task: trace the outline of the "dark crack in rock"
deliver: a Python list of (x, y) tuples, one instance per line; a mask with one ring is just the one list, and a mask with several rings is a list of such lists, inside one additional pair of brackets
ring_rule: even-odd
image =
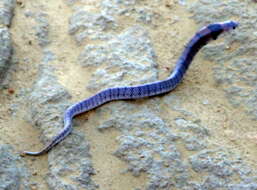
[(27, 170), (26, 170), (24, 165), (19, 157), (13, 154), (12, 155), (13, 149), (8, 145), (0, 145), (0, 189), (3, 190), (29, 190), (29, 181), (28, 183), (29, 175)]
[(249, 6), (248, 2), (246, 2), (235, 0), (224, 1), (212, 0), (204, 0), (196, 3), (191, 9), (194, 15), (193, 18), (202, 25), (213, 22), (228, 20), (234, 18), (239, 22), (239, 26), (236, 31), (231, 34), (233, 35), (226, 36), (224, 41), (214, 45), (208, 45), (203, 52), (206, 58), (217, 63), (213, 69), (214, 73), (214, 77), (218, 84), (222, 86), (230, 103), (236, 107), (240, 106), (245, 106), (247, 111), (252, 117), (252, 118), (257, 120), (257, 55), (257, 45), (256, 47), (257, 37), (256, 33), (257, 29), (257, 19), (256, 4), (252, 3), (253, 6)]
[(0, 50), (0, 83), (2, 83), (6, 75), (7, 71), (10, 66), (10, 61), (12, 52), (12, 48), (10, 36), (9, 32), (7, 28), (0, 28), (0, 45), (1, 43)]
[[(50, 189), (57, 190), (61, 189), (66, 190), (77, 190), (81, 188), (92, 190), (96, 189), (97, 185), (90, 179), (94, 172), (90, 158), (89, 149), (89, 145), (86, 141), (84, 136), (75, 132), (68, 137), (51, 151), (48, 153), (49, 171), (47, 181)], [(53, 138), (54, 135), (58, 134), (63, 127), (63, 120), (62, 116), (69, 103), (70, 94), (58, 83), (56, 78), (52, 73), (53, 68), (44, 63), (39, 69), (39, 75), (37, 80), (34, 85), (28, 102), (30, 102), (30, 122), (35, 126), (40, 129), (41, 133), (42, 133), (41, 138), (44, 142), (48, 141)], [(65, 179), (72, 181), (72, 184), (67, 182)]]
[[(88, 89), (93, 90), (100, 89), (108, 87), (128, 85), (135, 84), (144, 83), (157, 80), (157, 65), (155, 61), (156, 57), (147, 33), (142, 27), (135, 26), (122, 33), (115, 38), (102, 45), (87, 45), (84, 50), (79, 57), (79, 63), (83, 66), (88, 66), (93, 67), (100, 66), (102, 67), (98, 69), (92, 74), (92, 78), (89, 82)], [(102, 78), (105, 80), (98, 80)]]
[(3, 25), (8, 27), (10, 26), (13, 15), (13, 11), (15, 7), (16, 0), (1, 0), (0, 3), (0, 25)]

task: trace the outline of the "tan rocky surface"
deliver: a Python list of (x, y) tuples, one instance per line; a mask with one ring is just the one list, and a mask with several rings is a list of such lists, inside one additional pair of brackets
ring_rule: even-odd
[[(257, 15), (255, 2), (234, 0), (225, 2), (205, 0), (200, 1), (132, 0), (57, 0), (53, 1), (39, 0), (18, 0), (16, 4), (11, 25), (4, 19), (1, 29), (10, 31), (12, 40), (13, 54), (4, 70), (5, 75), (0, 94), (0, 150), (4, 153), (0, 155), (0, 189), (56, 189), (75, 190), (80, 189), (131, 190), (186, 189), (257, 189), (257, 126), (256, 93), (257, 89), (256, 30)], [(208, 23), (230, 19), (236, 19), (241, 25), (235, 32), (221, 36), (217, 41), (212, 42), (197, 55), (183, 81), (175, 90), (164, 96), (134, 101), (120, 101), (107, 104), (74, 119), (74, 132), (47, 155), (37, 157), (18, 157), (19, 152), (25, 150), (37, 151), (62, 128), (62, 115), (66, 107), (105, 88), (120, 85), (141, 84), (163, 79), (169, 75), (186, 43), (200, 27)], [(4, 0), (7, 4), (2, 6), (9, 17), (14, 1)], [(6, 163), (4, 155), (8, 155), (13, 170), (5, 167)], [(13, 179), (6, 183), (1, 181), (9, 177)]]

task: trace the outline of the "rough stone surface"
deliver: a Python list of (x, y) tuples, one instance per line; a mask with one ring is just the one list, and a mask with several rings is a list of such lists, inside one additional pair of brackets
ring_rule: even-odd
[[(114, 151), (114, 155), (128, 163), (127, 171), (132, 173), (135, 177), (143, 173), (147, 174), (148, 180), (146, 190), (163, 189), (170, 189), (174, 188), (185, 189), (189, 189), (193, 186), (197, 189), (213, 189), (221, 187), (228, 188), (239, 186), (242, 184), (246, 185), (243, 178), (253, 173), (247, 168), (240, 169), (240, 174), (242, 179), (239, 185), (236, 180), (230, 179), (230, 176), (234, 176), (238, 173), (234, 169), (235, 166), (231, 164), (226, 168), (223, 163), (231, 162), (227, 155), (220, 164), (216, 164), (217, 158), (212, 155), (205, 159), (210, 160), (207, 164), (211, 168), (205, 169), (204, 162), (202, 163), (202, 157), (198, 156), (209, 147), (206, 139), (210, 134), (206, 127), (201, 126), (200, 120), (190, 121), (183, 118), (176, 118), (173, 123), (173, 126), (168, 126), (164, 120), (156, 114), (155, 110), (159, 110), (159, 99), (152, 99), (150, 105), (146, 102), (140, 106), (132, 103), (122, 102), (115, 103), (101, 107), (96, 110), (97, 117), (102, 118), (107, 113), (111, 113), (110, 118), (102, 122), (97, 128), (102, 132), (110, 128), (114, 128), (121, 131), (122, 135), (117, 138), (119, 145), (118, 149)], [(171, 101), (175, 102), (170, 108), (184, 115), (194, 115), (188, 111), (183, 110), (180, 106), (180, 101), (179, 97), (167, 95), (163, 98), (169, 106)], [(113, 86), (117, 83), (111, 76), (99, 77), (98, 82), (94, 86), (97, 90), (102, 88), (101, 81), (108, 81), (108, 85)], [(200, 173), (203, 172), (207, 173), (206, 178), (199, 181), (193, 182), (189, 179), (191, 178), (190, 168)], [(177, 144), (182, 144), (187, 151), (195, 151), (193, 158), (183, 158)], [(249, 177), (250, 181), (255, 185), (254, 181), (255, 177)], [(103, 60), (98, 63), (89, 66), (93, 67), (104, 62)], [(229, 180), (225, 181), (221, 176), (229, 177)], [(130, 68), (126, 71), (131, 72), (138, 69), (136, 68), (130, 71)], [(130, 82), (124, 80), (125, 84)]]
[(43, 53), (44, 55), (43, 56), (42, 63), (48, 63), (56, 59), (56, 57), (52, 51), (45, 49), (44, 49)]
[(16, 0), (1, 0), (0, 3), (0, 25), (9, 26), (10, 26), (13, 15), (13, 10), (15, 6)]
[[(128, 175), (143, 176), (143, 180), (139, 179), (142, 186), (133, 188), (137, 190), (170, 190), (174, 189), (189, 190), (226, 190), (257, 189), (257, 174), (253, 167), (247, 166), (240, 156), (225, 149), (213, 149), (209, 143), (213, 126), (209, 126), (197, 116), (193, 110), (198, 109), (183, 106), (185, 98), (191, 98), (191, 96), (180, 94), (179, 90), (161, 97), (154, 97), (146, 100), (130, 101), (119, 101), (104, 105), (96, 109), (91, 116), (97, 118), (99, 132), (107, 133), (110, 128), (118, 131), (117, 144), (113, 150), (113, 155), (124, 162), (127, 167), (123, 168)], [(77, 59), (79, 64), (75, 65), (76, 69), (84, 67), (77, 75), (88, 69), (92, 75), (87, 87), (92, 93), (108, 87), (139, 84), (158, 80), (158, 73), (155, 52), (146, 28), (151, 29), (162, 18), (154, 8), (161, 5), (169, 10), (172, 4), (166, 4), (157, 0), (146, 1), (134, 0), (104, 0), (91, 12), (89, 7), (93, 5), (95, 1), (81, 0), (56, 1), (56, 10), (65, 12), (65, 8), (58, 2), (66, 2), (73, 13), (69, 19), (69, 33), (77, 43), (78, 51), (82, 49)], [(247, 27), (241, 26), (241, 32), (233, 32), (232, 37), (212, 46), (205, 48), (204, 55), (217, 62), (214, 72), (216, 81), (223, 87), (232, 104), (238, 106), (243, 104), (247, 105), (249, 113), (255, 114), (256, 106), (256, 96), (252, 96), (256, 88), (256, 71), (253, 54), (256, 50), (254, 43), (256, 33), (253, 26), (256, 21), (255, 12), (249, 11), (245, 3), (230, 0), (226, 3), (219, 1), (200, 0), (192, 10), (194, 17), (201, 25), (226, 18), (230, 18), (235, 13)], [(68, 77), (73, 76), (75, 79), (66, 85), (73, 85), (76, 92), (79, 82), (76, 78), (72, 65), (74, 53), (70, 59), (55, 52), (59, 49), (50, 42), (52, 35), (48, 36), (52, 15), (32, 10), (26, 10), (25, 15), (34, 19), (35, 23), (32, 27), (35, 29), (38, 42), (42, 51), (42, 64), (38, 69), (38, 75), (25, 102), (29, 105), (28, 119), (41, 133), (40, 139), (45, 144), (63, 128), (63, 113), (70, 103), (70, 96), (66, 89), (57, 82), (68, 79), (61, 76), (57, 81), (56, 75), (68, 69)], [(48, 153), (48, 162), (49, 166), (47, 176), (39, 176), (48, 183), (48, 188), (53, 190), (108, 189), (104, 186), (99, 188), (92, 178), (95, 173), (90, 155), (90, 146), (83, 134), (75, 129), (71, 135)], [(134, 20), (133, 24), (125, 27), (120, 25), (120, 17)], [(214, 102), (205, 99), (198, 99), (201, 106), (208, 106)], [(48, 63), (65, 66), (55, 73)], [(172, 112), (172, 116), (163, 114), (164, 108)], [(11, 173), (11, 180), (16, 179), (16, 174)], [(189, 4), (181, 0), (177, 2), (183, 5)], [(15, 165), (10, 165), (11, 170), (19, 167)], [(232, 47), (234, 51), (228, 51), (227, 46)], [(11, 157), (3, 153), (3, 159)], [(233, 59), (236, 55), (241, 59)], [(0, 155), (0, 171), (1, 167), (1, 153)], [(246, 11), (241, 14), (240, 9)], [(243, 18), (248, 18), (246, 22)]]
[[(31, 94), (29, 98), (30, 104), (30, 109), (31, 113), (30, 115), (30, 119), (34, 125), (42, 129), (42, 134), (44, 138), (52, 136), (54, 132), (55, 133), (62, 128), (62, 113), (68, 105), (68, 100), (70, 96), (66, 90), (62, 86), (57, 83), (56, 78), (51, 71), (52, 68), (48, 66), (40, 65), (38, 73), (39, 75), (37, 81), (34, 85)], [(40, 105), (45, 105), (44, 110), (46, 111), (42, 111), (42, 109), (39, 109)], [(48, 127), (51, 126), (51, 128)]]
[(0, 189), (3, 190), (30, 190), (28, 180), (29, 175), (27, 170), (19, 157), (13, 154), (12, 155), (13, 149), (8, 145), (0, 145)]
[[(155, 61), (156, 57), (147, 33), (142, 27), (135, 26), (122, 33), (115, 38), (102, 45), (89, 45), (85, 47), (83, 51), (79, 57), (79, 62), (82, 66), (101, 67), (94, 72), (88, 86), (90, 90), (100, 89), (108, 87), (145, 83), (151, 81), (157, 80), (157, 65)], [(106, 80), (98, 80), (102, 78)], [(129, 78), (129, 83), (126, 79)]]
[(144, 4), (139, 1), (135, 0), (130, 1), (128, 0), (123, 1), (109, 0), (103, 0), (101, 3), (102, 11), (104, 14), (109, 15), (129, 16), (139, 22), (143, 24), (146, 24), (154, 26), (160, 21), (161, 17), (161, 15), (157, 13), (154, 9), (154, 7), (159, 5), (159, 1), (152, 1), (148, 4)]
[[(256, 33), (257, 27), (256, 23), (257, 21), (257, 14), (256, 9), (250, 8), (246, 2), (241, 2), (236, 0), (222, 1), (215, 0), (215, 1), (204, 0), (196, 3), (192, 6), (191, 10), (194, 14), (193, 18), (202, 25), (213, 22), (228, 20), (234, 17), (239, 22), (239, 26), (236, 31), (228, 36), (226, 36), (224, 41), (214, 45), (208, 45), (203, 51), (206, 58), (217, 63), (213, 69), (214, 73), (214, 77), (218, 84), (223, 87), (229, 101), (234, 107), (245, 106), (247, 111), (252, 117), (252, 118), (257, 120), (257, 63), (257, 48), (256, 43), (257, 37)], [(253, 6), (257, 6), (253, 2)], [(234, 51), (231, 51), (232, 47)]]
[(40, 11), (38, 12), (25, 11), (25, 15), (27, 18), (31, 18), (35, 20), (36, 24), (33, 28), (34, 29), (36, 38), (38, 42), (38, 45), (42, 47), (46, 47), (50, 42), (49, 37), (49, 28), (48, 15)]
[(7, 28), (0, 28), (0, 45), (1, 43), (0, 50), (0, 83), (2, 82), (6, 75), (6, 73), (10, 65), (10, 61), (12, 50), (11, 41), (9, 32)]
[[(89, 145), (86, 141), (83, 135), (82, 135), (75, 132), (71, 135), (50, 152), (48, 160), (49, 164), (49, 173), (47, 179), (48, 184), (51, 189), (76, 190), (80, 188), (84, 188), (92, 190), (97, 187), (91, 179), (91, 177), (94, 173), (89, 153)], [(38, 78), (32, 89), (31, 95), (28, 101), (30, 104), (30, 112), (31, 110), (29, 121), (35, 126), (39, 128), (42, 132), (41, 138), (44, 142), (48, 141), (62, 129), (63, 125), (63, 120), (62, 116), (69, 103), (69, 99), (70, 95), (68, 93), (57, 81), (52, 72), (52, 68), (46, 64), (40, 66)], [(70, 184), (66, 182), (66, 178), (73, 182), (75, 184)]]
[[(217, 150), (210, 150), (206, 149), (194, 155), (189, 158), (193, 170), (198, 173), (208, 173), (208, 176), (204, 175), (201, 180), (203, 181), (197, 185), (198, 189), (236, 189), (240, 187), (248, 189), (257, 189), (257, 172), (252, 170), (242, 162), (241, 158), (228, 151), (223, 149)], [(240, 180), (235, 180), (238, 176)], [(248, 177), (252, 175), (254, 177)]]
[(36, 27), (35, 26), (36, 36), (38, 40), (39, 45), (43, 47), (44, 47), (50, 43), (49, 36), (48, 38), (49, 29), (49, 25), (48, 21), (47, 16), (46, 14), (41, 13), (36, 16), (36, 22), (38, 23)]
[[(9, 27), (11, 23), (11, 20), (13, 16), (13, 10), (15, 6), (15, 0), (2, 0), (0, 3), (0, 45), (1, 43), (0, 50), (0, 86), (2, 82), (3, 83), (6, 76), (8, 70), (10, 66), (10, 62), (12, 51), (11, 39), (9, 31), (7, 27)], [(4, 83), (3, 86), (5, 86)], [(2, 87), (1, 85), (0, 88)]]
[[(146, 106), (139, 107), (128, 103), (121, 103), (124, 105), (117, 105), (118, 103), (114, 106), (105, 106), (109, 110), (100, 109), (99, 113), (107, 111), (112, 113), (112, 117), (108, 120), (103, 122), (99, 127), (99, 130), (103, 131), (110, 127), (114, 127), (118, 129), (122, 132), (122, 135), (118, 137), (119, 148), (114, 152), (114, 155), (125, 161), (129, 164), (128, 169), (135, 177), (145, 172), (148, 176), (149, 180), (147, 185), (147, 189), (169, 189), (174, 186), (178, 187), (182, 187), (189, 177), (188, 168), (185, 162), (182, 160), (181, 155), (176, 146), (176, 142), (181, 138), (169, 128), (166, 123)], [(132, 113), (134, 114), (127, 114)]]
[[(122, 132), (122, 135), (117, 138), (119, 145), (118, 149), (113, 154), (128, 163), (127, 171), (132, 172), (133, 176), (138, 176), (143, 173), (146, 173), (148, 177), (147, 190), (162, 189), (170, 189), (174, 188), (183, 189), (216, 189), (220, 188), (231, 189), (242, 186), (252, 188), (257, 185), (256, 176), (257, 173), (245, 165), (239, 156), (225, 150), (218, 150), (208, 149), (208, 144), (205, 138), (210, 135), (207, 129), (197, 122), (190, 121), (180, 118), (175, 119), (173, 126), (168, 126), (164, 120), (157, 116), (151, 108), (146, 105), (140, 105), (140, 108), (136, 105), (129, 103), (122, 102), (100, 108), (96, 111), (97, 117), (102, 117), (106, 112), (111, 113), (111, 117), (100, 124), (98, 128), (102, 133), (109, 128), (115, 128)], [(193, 152), (193, 156), (189, 157), (184, 157), (182, 152), (177, 148), (183, 145), (187, 151)], [(191, 181), (192, 174), (189, 169), (191, 168), (202, 177), (197, 181)], [(239, 176), (239, 183), (234, 176)]]
[(114, 18), (110, 16), (103, 14), (98, 14), (92, 13), (82, 10), (78, 10), (74, 12), (69, 21), (69, 32), (71, 35), (75, 35), (75, 40), (79, 43), (85, 39), (96, 40), (108, 40), (112, 38), (113, 36), (111, 32), (114, 28), (115, 30), (116, 24)]
[[(110, 128), (119, 130), (123, 134), (116, 138), (119, 146), (113, 153), (115, 156), (128, 163), (127, 172), (131, 172), (134, 176), (138, 176), (143, 173), (147, 175), (146, 190), (169, 189), (175, 188), (184, 190), (199, 189), (234, 189), (242, 187), (249, 188), (254, 188), (256, 185), (256, 173), (246, 166), (240, 158), (225, 150), (213, 150), (209, 148), (207, 137), (211, 135), (207, 129), (208, 127), (202, 126), (199, 118), (192, 120), (185, 119), (181, 117), (173, 119), (171, 126), (157, 114), (160, 109), (158, 97), (157, 98), (143, 104), (138, 105), (131, 102), (119, 102), (101, 107), (96, 110), (96, 117), (101, 118), (109, 112), (111, 117), (101, 121), (98, 127), (99, 131), (104, 132)], [(120, 33), (116, 36), (110, 35), (116, 26), (115, 16), (120, 15), (130, 16), (143, 23), (151, 24), (154, 16), (150, 14), (150, 8), (142, 8), (139, 1), (120, 1), (104, 0), (101, 5), (102, 7), (102, 15), (108, 15), (112, 22), (106, 33), (103, 33), (106, 23), (101, 27), (96, 24), (96, 19), (99, 15), (83, 11), (75, 14), (70, 21), (70, 35), (76, 35), (75, 39), (83, 40), (85, 36), (91, 39), (102, 39), (101, 43), (96, 45), (86, 45), (79, 57), (78, 61), (82, 67), (88, 67), (93, 68), (91, 79), (87, 87), (90, 90), (97, 91), (108, 87), (138, 84), (157, 80), (158, 74), (156, 69), (155, 54), (147, 34), (144, 28), (137, 26), (132, 27)], [(186, 117), (195, 117), (195, 115), (188, 110), (183, 109), (180, 105), (181, 100), (177, 96), (168, 94), (162, 99), (171, 109)], [(195, 181), (191, 181), (192, 175), (191, 169), (202, 177)], [(185, 152), (181, 152), (181, 146), (185, 148)], [(190, 152), (191, 157), (183, 156)], [(78, 38), (78, 36), (83, 36), (83, 38)], [(235, 178), (239, 175), (239, 179)]]

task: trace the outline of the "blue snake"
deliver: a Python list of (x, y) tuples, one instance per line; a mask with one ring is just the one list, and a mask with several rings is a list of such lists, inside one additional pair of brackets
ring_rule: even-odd
[(38, 152), (34, 152), (24, 151), (22, 155), (38, 156), (46, 153), (50, 150), (72, 132), (72, 118), (77, 115), (82, 113), (93, 109), (107, 102), (115, 100), (137, 99), (142, 98), (154, 96), (162, 94), (169, 92), (175, 88), (179, 84), (187, 70), (194, 57), (198, 51), (212, 39), (216, 40), (219, 35), (224, 32), (234, 29), (238, 26), (238, 23), (234, 21), (227, 21), (223, 22), (211, 24), (199, 30), (188, 43), (185, 48), (182, 54), (178, 60), (174, 69), (170, 76), (167, 79), (141, 85), (125, 87), (121, 87), (109, 88), (105, 90), (101, 91), (94, 95), (71, 106), (65, 111), (64, 118), (64, 127), (62, 131), (56, 136), (52, 140), (45, 148)]

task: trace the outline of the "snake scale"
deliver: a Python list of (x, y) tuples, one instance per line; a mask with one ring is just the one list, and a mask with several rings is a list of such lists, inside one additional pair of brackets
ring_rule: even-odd
[(212, 39), (215, 40), (221, 33), (235, 29), (238, 25), (238, 23), (234, 21), (224, 21), (226, 22), (214, 23), (202, 28), (196, 33), (188, 43), (185, 48), (182, 54), (178, 60), (172, 73), (167, 79), (141, 85), (125, 87), (121, 87), (109, 88), (98, 93), (69, 107), (65, 112), (64, 117), (64, 127), (62, 131), (56, 136), (52, 140), (45, 148), (38, 152), (34, 152), (24, 151), (22, 155), (38, 156), (48, 152), (50, 150), (72, 132), (72, 118), (77, 115), (82, 113), (93, 109), (103, 104), (114, 100), (118, 100), (135, 99), (154, 96), (166, 93), (172, 90), (179, 84), (187, 70), (193, 58), (200, 49), (205, 45)]

